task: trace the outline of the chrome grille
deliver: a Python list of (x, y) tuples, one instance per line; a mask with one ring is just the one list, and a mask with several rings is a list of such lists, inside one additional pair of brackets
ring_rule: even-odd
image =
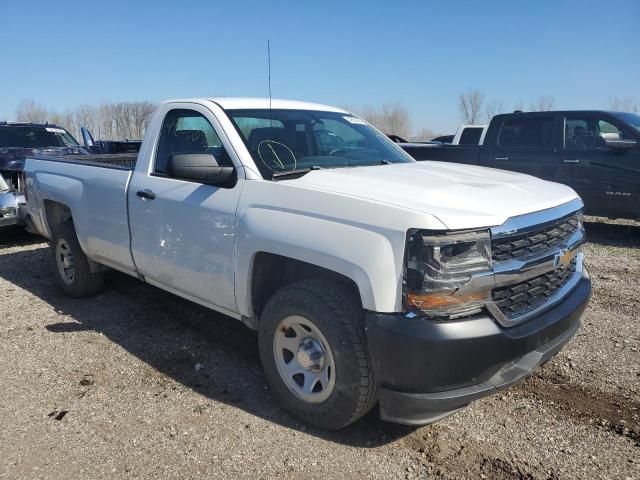
[(531, 230), (524, 233), (518, 233), (501, 238), (492, 239), (492, 257), (493, 261), (505, 261), (513, 259), (525, 258), (534, 255), (539, 254), (565, 244), (568, 240), (580, 227), (580, 212), (569, 217), (558, 220), (558, 222), (548, 225), (536, 230)]
[(576, 271), (577, 263), (577, 259), (575, 256), (568, 266), (557, 268), (546, 273), (516, 284), (493, 289), (492, 294), (492, 298), (494, 303), (509, 320), (515, 320), (531, 311), (541, 307), (562, 287), (567, 283)]

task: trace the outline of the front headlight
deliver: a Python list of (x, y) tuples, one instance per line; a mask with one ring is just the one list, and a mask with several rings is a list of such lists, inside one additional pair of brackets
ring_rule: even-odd
[(2, 207), (4, 208), (0, 208), (0, 218), (9, 218), (17, 216), (17, 209), (14, 207)]
[(472, 277), (479, 277), (492, 273), (490, 235), (488, 230), (445, 234), (439, 234), (422, 230), (409, 230), (407, 237), (405, 273), (405, 306), (408, 311), (419, 311), (429, 316), (453, 318), (477, 313), (491, 297), (491, 289), (489, 285), (470, 288)]

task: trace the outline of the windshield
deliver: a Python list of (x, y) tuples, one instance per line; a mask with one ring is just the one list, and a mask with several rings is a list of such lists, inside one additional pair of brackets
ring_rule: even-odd
[(60, 128), (37, 126), (0, 126), (0, 148), (11, 147), (31, 148), (60, 147), (75, 146), (79, 143), (65, 130)]
[(614, 113), (615, 116), (631, 126), (637, 131), (640, 132), (640, 115), (635, 114), (631, 113)]
[(7, 183), (2, 175), (0, 175), (0, 192), (5, 192), (10, 190), (10, 189)]
[(272, 179), (275, 173), (303, 169), (353, 167), (391, 163), (410, 163), (415, 161), (386, 137), (357, 117), (344, 113), (304, 110), (230, 110), (226, 111), (238, 130), (264, 179)]

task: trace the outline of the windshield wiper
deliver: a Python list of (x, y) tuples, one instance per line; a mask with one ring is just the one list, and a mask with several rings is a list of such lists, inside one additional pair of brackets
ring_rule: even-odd
[(272, 173), (272, 180), (277, 180), (288, 177), (293, 177), (298, 178), (314, 170), (319, 170), (323, 168), (319, 166), (315, 165), (307, 168), (294, 169), (276, 172)]

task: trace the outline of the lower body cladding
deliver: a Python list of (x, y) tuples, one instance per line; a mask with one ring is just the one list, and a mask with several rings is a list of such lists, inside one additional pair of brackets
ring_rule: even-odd
[(580, 318), (587, 305), (591, 292), (591, 282), (585, 270), (573, 290), (560, 302), (522, 323), (508, 328), (500, 326), (490, 315), (482, 315), (459, 320), (439, 321), (421, 317), (409, 318), (401, 314), (384, 314), (369, 312), (366, 318), (367, 341), (376, 377), (380, 385), (379, 396), (381, 419), (411, 425), (420, 425), (437, 421), (476, 400), (488, 396), (519, 382), (557, 353), (575, 334), (580, 326)]

